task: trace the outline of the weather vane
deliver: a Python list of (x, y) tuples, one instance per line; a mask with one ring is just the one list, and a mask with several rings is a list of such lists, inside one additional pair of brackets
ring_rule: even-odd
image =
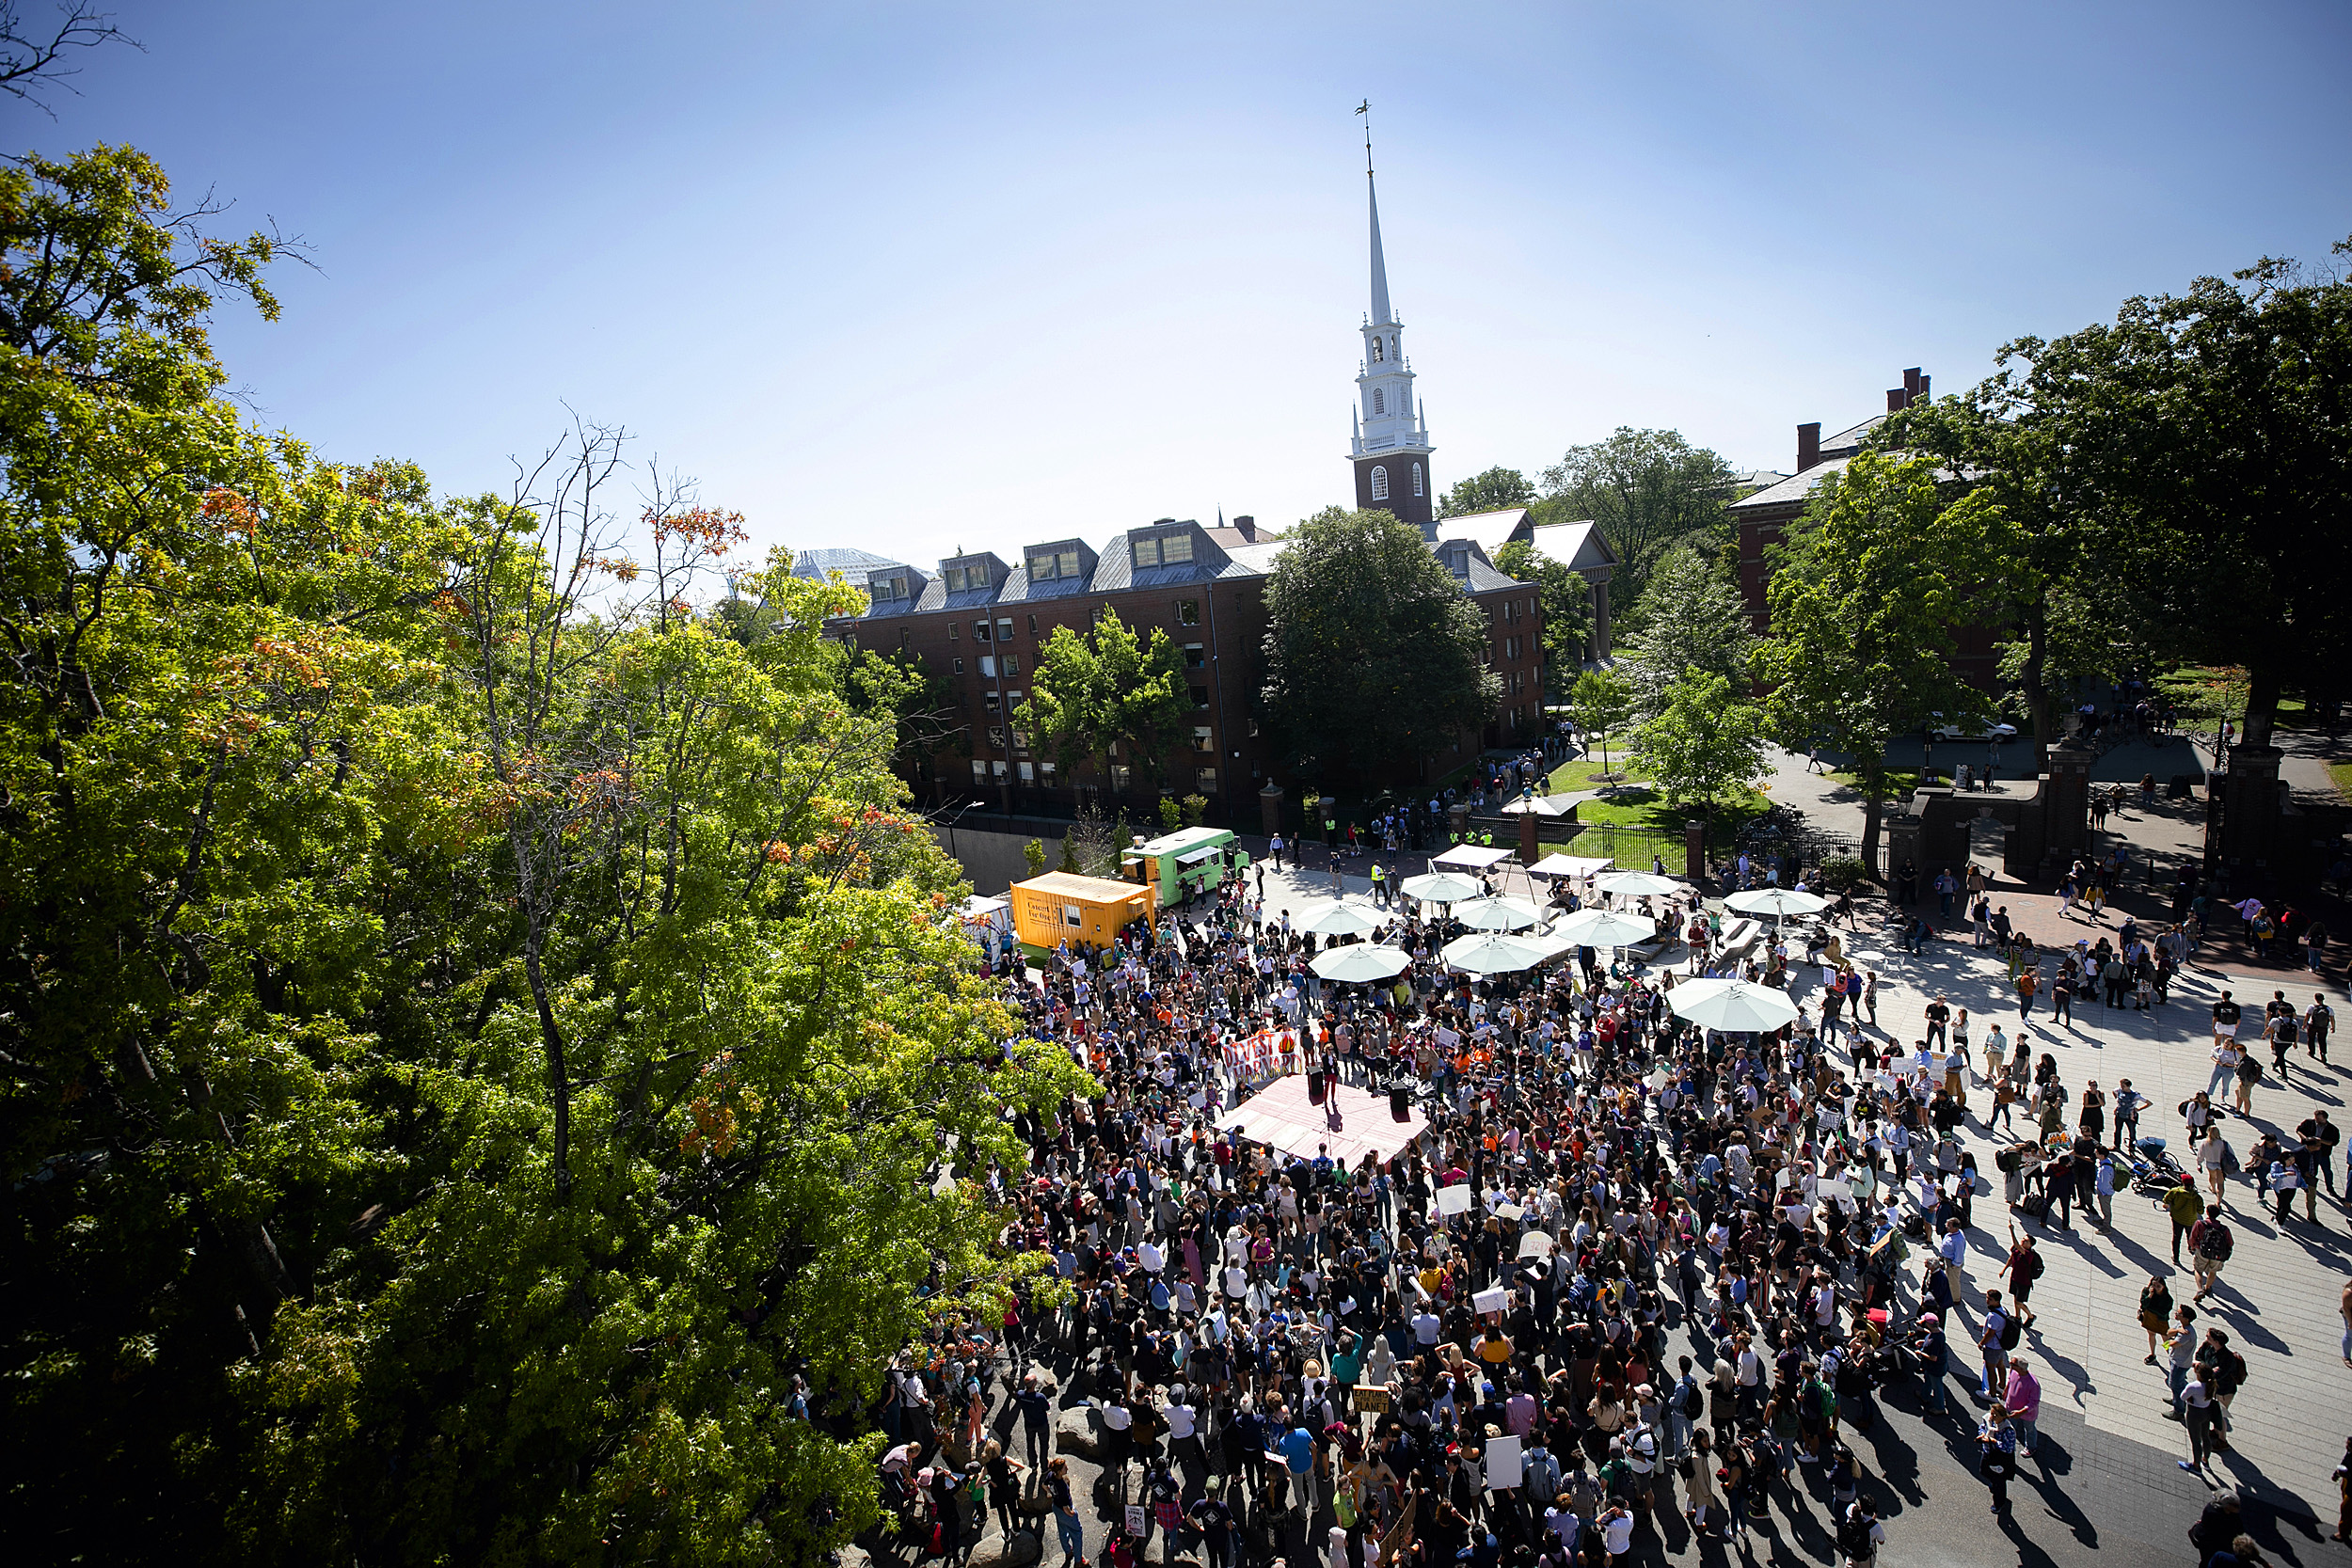
[(1365, 140), (1367, 158), (1367, 170), (1368, 178), (1373, 175), (1372, 143), (1369, 116), (1369, 103), (1368, 98), (1360, 103), (1356, 113), (1365, 118)]

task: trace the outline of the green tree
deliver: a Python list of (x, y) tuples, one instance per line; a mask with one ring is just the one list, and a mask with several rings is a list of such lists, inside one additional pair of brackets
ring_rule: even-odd
[(1117, 747), (1149, 784), (1164, 778), (1166, 756), (1187, 737), (1194, 717), (1182, 653), (1161, 628), (1142, 637), (1105, 605), (1089, 633), (1060, 626), (1040, 649), (1029, 694), (1014, 712), (1014, 722), (1055, 752), (1066, 773), (1091, 760), (1107, 770), (1110, 755)]
[(1174, 832), (1184, 825), (1183, 805), (1173, 795), (1161, 797), (1157, 803), (1157, 810), (1163, 832)]
[(1621, 649), (1621, 661), (1632, 684), (1637, 712), (1653, 718), (1665, 710), (1670, 690), (1692, 670), (1719, 674), (1728, 681), (1744, 677), (1751, 638), (1738, 593), (1696, 549), (1678, 545), (1661, 556), (1641, 608), (1640, 623)]
[(1441, 518), (1528, 506), (1537, 499), (1535, 488), (1519, 470), (1498, 467), (1457, 482), (1438, 504), (1436, 515)]
[(1029, 876), (1033, 878), (1042, 873), (1046, 858), (1046, 853), (1041, 839), (1031, 838), (1023, 845), (1023, 855), (1028, 869)]
[(1571, 715), (1581, 730), (1598, 740), (1602, 752), (1604, 775), (1612, 772), (1608, 760), (1609, 736), (1633, 713), (1633, 692), (1629, 681), (1613, 670), (1597, 668), (1581, 673), (1570, 691)]
[(1486, 621), (1415, 531), (1384, 511), (1344, 512), (1334, 507), (1299, 523), (1266, 585), (1264, 712), (1294, 762), (1328, 782), (1361, 779), (1401, 759), (1425, 758), (1445, 738), (1491, 718), (1501, 696), (1501, 679), (1487, 667)]
[(1503, 545), (1495, 552), (1494, 564), (1511, 578), (1538, 585), (1541, 607), (1546, 688), (1556, 695), (1584, 661), (1592, 628), (1592, 588), (1579, 573), (1545, 555), (1528, 542), (1514, 540)]
[(667, 499), (620, 523), (596, 499), (625, 456), (590, 430), (519, 492), (444, 501), (412, 467), (334, 465), (241, 424), (203, 336), (216, 296), (258, 293), (262, 247), (215, 245), (170, 216), (160, 172), (134, 152), (104, 150), (0, 169), (0, 1013), (8, 1020), (5, 1148), (15, 1188), (0, 1272), (0, 1539), (40, 1541), (43, 1557), (250, 1564), (330, 1560), (813, 1562), (877, 1515), (870, 1408), (889, 1359), (937, 1312), (987, 1316), (1040, 1260), (1001, 1245), (1005, 1218), (978, 1183), (937, 1180), (948, 1139), (965, 1175), (1022, 1158), (1008, 1119), (1091, 1088), (1069, 1062), (1023, 1044), (944, 911), (964, 887), (887, 771), (894, 724), (854, 710), (821, 628), (857, 600), (773, 557), (746, 585), (780, 616), (751, 644), (723, 634), (696, 585), (737, 536), (731, 515)]
[(1769, 776), (1771, 770), (1763, 756), (1764, 713), (1756, 704), (1734, 700), (1732, 683), (1719, 673), (1692, 668), (1667, 689), (1661, 710), (1643, 724), (1639, 732), (1645, 766), (1669, 800), (1678, 803), (1697, 802), (1710, 832), (1717, 801)]
[[(1941, 404), (1889, 435), (1984, 467), (1977, 482), (2020, 518), (2040, 580), (2026, 583), (2028, 691), (2046, 712), (2050, 680), (2079, 667), (2100, 624), (2127, 626), (2129, 641), (2170, 658), (2247, 668), (2246, 741), (2267, 744), (2280, 695), (2292, 676), (2334, 690), (2352, 647), (2352, 565), (2344, 550), (2314, 544), (2342, 538), (2352, 522), (2352, 493), (2344, 481), (2352, 443), (2352, 278), (2267, 258), (2228, 278), (2200, 277), (2182, 294), (2127, 300), (2115, 319), (2049, 341), (2028, 337), (2003, 346), (2000, 372), (1957, 409)], [(2334, 251), (2352, 258), (2352, 239)]]
[(1209, 803), (1206, 798), (1197, 793), (1184, 796), (1182, 802), (1182, 819), (1184, 826), (1197, 827), (1203, 823)]
[(1710, 554), (1704, 542), (1726, 534), (1730, 527), (1725, 506), (1734, 493), (1732, 469), (1715, 451), (1691, 446), (1678, 432), (1619, 428), (1607, 440), (1569, 449), (1543, 476), (1543, 494), (1564, 519), (1589, 518), (1597, 522), (1620, 559), (1610, 584), (1612, 613), (1622, 620), (1634, 611), (1660, 559), (1677, 544), (1691, 544)]
[(2022, 537), (1988, 494), (1980, 491), (1947, 504), (1931, 459), (1899, 460), (1866, 451), (1819, 487), (1804, 517), (1788, 535), (1768, 593), (1773, 633), (1751, 656), (1756, 677), (1770, 687), (1765, 714), (1780, 744), (1801, 751), (1816, 736), (1831, 737), (1854, 757), (1865, 798), (1864, 861), (1874, 866), (1889, 769), (1887, 748), (1897, 737), (1918, 734), (1933, 714), (1981, 716), (1987, 700), (1957, 673), (1953, 660), (1957, 629), (2010, 600), (2024, 554)]

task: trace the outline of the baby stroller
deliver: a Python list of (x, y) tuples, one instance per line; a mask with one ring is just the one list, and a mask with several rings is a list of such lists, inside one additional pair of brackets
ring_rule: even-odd
[(2124, 1155), (2131, 1172), (2133, 1192), (2160, 1200), (2167, 1191), (2181, 1184), (2187, 1178), (2179, 1164), (2167, 1150), (2167, 1140), (2159, 1135), (2137, 1138), (2132, 1149)]

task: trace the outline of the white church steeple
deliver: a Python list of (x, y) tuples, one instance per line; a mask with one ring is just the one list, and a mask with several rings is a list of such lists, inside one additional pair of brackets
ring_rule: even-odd
[(1358, 378), (1359, 397), (1350, 452), (1357, 477), (1357, 506), (1384, 509), (1429, 532), (1433, 520), (1434, 483), (1428, 461), (1431, 450), (1424, 420), (1416, 418), (1418, 401), (1413, 388), (1414, 373), (1402, 350), (1402, 329), (1390, 297), (1372, 163), (1367, 104), (1358, 111), (1367, 117), (1366, 152), (1370, 225), (1371, 310), (1362, 327), (1363, 355)]

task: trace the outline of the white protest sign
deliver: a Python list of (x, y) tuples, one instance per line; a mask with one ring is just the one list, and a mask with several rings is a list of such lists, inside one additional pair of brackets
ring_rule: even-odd
[(1486, 1449), (1486, 1481), (1491, 1489), (1516, 1488), (1521, 1483), (1523, 1471), (1522, 1439), (1517, 1436), (1499, 1436), (1488, 1440)]
[(1144, 1504), (1128, 1504), (1124, 1510), (1124, 1524), (1127, 1533), (1137, 1538), (1143, 1537), (1149, 1527), (1149, 1511)]
[(1472, 1302), (1474, 1311), (1481, 1315), (1503, 1311), (1507, 1301), (1507, 1289), (1497, 1287), (1474, 1292)]
[(1440, 1215), (1451, 1216), (1467, 1212), (1472, 1203), (1472, 1190), (1468, 1183), (1458, 1183), (1439, 1188), (1437, 1193), (1437, 1206)]

